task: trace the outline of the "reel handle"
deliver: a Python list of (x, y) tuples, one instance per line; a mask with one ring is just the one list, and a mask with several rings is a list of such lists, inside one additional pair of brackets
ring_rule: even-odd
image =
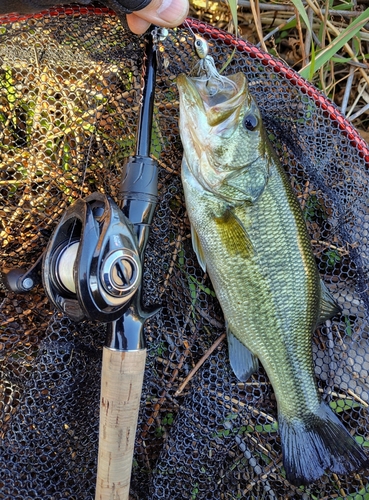
[(136, 431), (145, 366), (146, 354), (146, 348), (133, 351), (121, 351), (104, 346), (103, 351), (103, 363), (101, 383), (98, 465), (95, 500), (111, 500), (128, 499)]

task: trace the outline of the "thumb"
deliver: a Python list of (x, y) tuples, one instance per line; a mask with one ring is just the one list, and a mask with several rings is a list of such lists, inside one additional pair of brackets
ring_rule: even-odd
[(183, 22), (187, 15), (189, 7), (188, 0), (152, 0), (150, 4), (143, 9), (127, 15), (127, 22), (131, 31), (137, 34), (140, 34), (146, 31), (148, 27), (152, 24), (164, 27), (173, 27), (177, 26)]

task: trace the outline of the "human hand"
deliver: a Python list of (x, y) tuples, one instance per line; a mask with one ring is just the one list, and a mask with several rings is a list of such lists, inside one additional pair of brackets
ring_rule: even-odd
[[(127, 22), (130, 29), (133, 33), (140, 34), (144, 33), (149, 27), (152, 24), (168, 28), (180, 25), (185, 19), (188, 13), (189, 5), (188, 0), (152, 0), (145, 8), (127, 15)], [(106, 3), (110, 0), (101, 0)]]
[[(189, 4), (189, 0), (101, 0), (101, 2), (116, 12), (119, 17), (127, 14), (127, 23), (132, 32), (139, 34), (144, 33), (151, 24), (153, 24), (164, 27), (173, 27), (177, 26), (183, 22), (188, 12)], [(71, 0), (0, 0), (0, 15), (14, 12), (19, 13), (35, 13), (54, 6), (71, 3)], [(92, 0), (79, 0), (79, 4), (90, 4)]]

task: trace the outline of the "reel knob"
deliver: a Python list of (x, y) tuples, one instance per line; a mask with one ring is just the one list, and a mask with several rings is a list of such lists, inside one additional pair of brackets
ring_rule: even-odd
[(94, 193), (85, 199), (77, 200), (64, 214), (49, 242), (44, 256), (42, 276), (45, 289), (51, 301), (60, 309), (74, 320), (79, 321), (86, 319), (110, 322), (122, 316), (141, 283), (142, 269), (137, 239), (133, 226), (112, 199), (100, 193)]
[(137, 288), (137, 281), (140, 275), (140, 270), (138, 267), (134, 254), (127, 249), (123, 249), (119, 250), (116, 250), (106, 257), (102, 265), (101, 276), (102, 284), (107, 294), (115, 298), (120, 298), (131, 292), (131, 290)]

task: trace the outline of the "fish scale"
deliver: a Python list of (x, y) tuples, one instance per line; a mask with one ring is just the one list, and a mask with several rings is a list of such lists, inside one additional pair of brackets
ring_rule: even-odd
[(285, 173), (269, 144), (256, 103), (249, 93), (245, 76), (240, 73), (227, 77), (214, 76), (214, 66), (208, 84), (202, 75), (198, 77), (178, 76), (177, 81), (180, 97), (180, 133), (183, 146), (182, 179), (194, 250), (203, 269), (207, 271), (226, 320), (231, 365), (240, 380), (245, 381), (257, 368), (259, 359), (266, 371), (274, 390), (278, 406), (278, 422), (287, 480), (296, 485), (308, 484), (316, 480), (328, 469), (339, 474), (359, 469), (368, 465), (365, 454), (326, 403), (322, 401), (316, 386), (312, 358), (312, 336), (317, 325), (337, 313), (339, 309), (319, 276), (302, 212)]
[[(187, 210), (207, 256), (207, 270), (231, 331), (242, 342), (259, 358), (267, 372), (276, 391), (277, 400), (287, 408), (293, 408), (301, 390), (300, 385), (290, 383), (293, 378), (285, 375), (286, 363), (283, 358), (288, 359), (293, 355), (300, 371), (309, 373), (311, 384), (305, 383), (305, 398), (309, 400), (309, 407), (319, 406), (319, 402), (313, 376), (311, 345), (312, 326), (317, 320), (320, 291), (320, 284), (304, 221), (299, 207), (293, 195), (285, 187), (277, 165), (273, 165), (267, 188), (256, 205), (238, 207), (234, 210), (237, 217), (246, 229), (255, 253), (248, 259), (239, 254), (230, 258), (227, 247), (218, 237), (217, 226), (211, 215), (214, 211), (212, 199), (209, 195), (202, 204), (198, 205), (199, 194), (194, 183), (188, 183), (186, 170), (183, 171)], [(276, 339), (280, 340), (278, 358), (282, 363), (274, 364)], [(293, 326), (292, 336), (284, 334)], [(237, 272), (229, 272), (220, 262)], [(304, 253), (298, 252), (299, 241)], [(296, 213), (292, 218), (291, 208), (295, 209)], [(290, 241), (283, 245), (282, 241)]]

